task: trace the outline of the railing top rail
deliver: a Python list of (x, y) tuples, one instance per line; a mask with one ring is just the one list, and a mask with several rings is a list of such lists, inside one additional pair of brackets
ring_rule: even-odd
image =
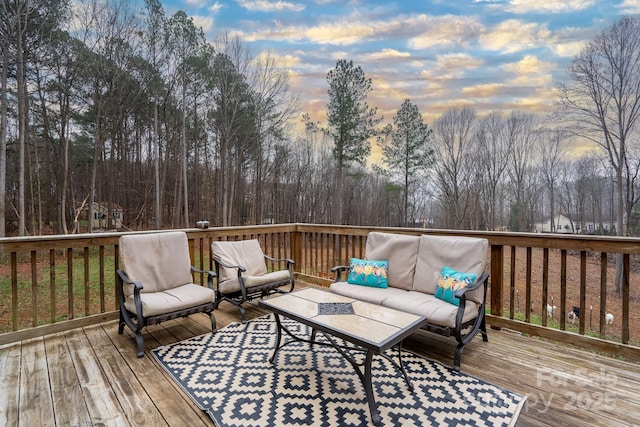
[[(493, 245), (545, 248), (597, 252), (640, 254), (640, 237), (627, 237), (540, 233), (535, 233), (462, 230), (405, 228), (401, 227), (384, 227), (292, 223), (288, 224), (214, 227), (206, 229), (193, 228), (181, 229), (194, 238), (231, 236), (267, 233), (306, 232), (329, 233), (339, 235), (354, 235), (365, 236), (372, 231), (376, 231), (416, 235), (425, 234), (452, 235), (462, 235), (486, 238)], [(5, 252), (107, 245), (114, 245), (122, 235), (137, 233), (152, 233), (172, 230), (151, 230), (146, 231), (112, 232), (58, 235), (12, 237), (0, 238), (0, 250)]]

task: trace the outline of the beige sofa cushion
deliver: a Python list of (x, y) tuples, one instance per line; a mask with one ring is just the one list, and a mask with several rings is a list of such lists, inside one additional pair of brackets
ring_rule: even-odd
[(408, 290), (412, 290), (415, 265), (420, 239), (418, 236), (414, 236), (376, 232), (370, 232), (366, 243), (365, 258), (369, 260), (389, 260), (388, 279), (388, 285), (391, 287)]
[[(199, 305), (213, 302), (214, 298), (214, 292), (210, 288), (194, 284), (187, 284), (179, 287), (170, 289), (160, 292), (141, 294), (142, 310), (145, 317), (158, 315), (180, 310)], [(125, 300), (125, 305), (126, 309), (135, 314), (136, 310), (133, 296), (128, 296)]]
[(330, 290), (335, 293), (348, 297), (367, 302), (380, 305), (384, 305), (386, 299), (393, 296), (406, 294), (408, 291), (397, 288), (390, 287), (386, 288), (379, 288), (350, 284), (346, 282), (335, 282), (330, 285)]
[[(454, 328), (457, 312), (459, 307), (439, 299), (432, 295), (414, 291), (409, 291), (399, 295), (391, 296), (385, 299), (383, 305), (392, 308), (407, 312), (426, 316), (431, 324)], [(477, 317), (479, 305), (472, 301), (467, 301), (463, 317), (463, 323), (473, 319)]]
[[(211, 251), (212, 255), (218, 257), (224, 264), (243, 267), (247, 270), (242, 276), (261, 276), (267, 274), (267, 269), (263, 252), (257, 239), (252, 240), (230, 241), (216, 241), (211, 244)], [(218, 280), (221, 282), (232, 279), (237, 279), (237, 270), (234, 268), (228, 268), (220, 267), (219, 276)]]
[[(487, 258), (488, 241), (486, 239), (461, 236), (448, 236), (422, 235), (419, 239), (419, 247), (412, 290), (428, 294), (435, 294), (438, 278), (443, 267), (447, 266), (464, 273), (474, 273), (480, 276), (484, 271)], [(467, 299), (478, 303), (482, 302), (483, 290), (479, 289), (467, 294)]]
[[(119, 252), (123, 269), (131, 280), (140, 282), (143, 286), (141, 293), (152, 293), (174, 288), (193, 282), (187, 237), (185, 232), (160, 232), (145, 234), (123, 235), (119, 240)], [(124, 291), (126, 296), (133, 295), (133, 286), (127, 285)]]

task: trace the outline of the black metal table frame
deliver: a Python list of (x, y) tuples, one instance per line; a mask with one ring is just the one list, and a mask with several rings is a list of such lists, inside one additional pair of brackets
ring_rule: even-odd
[[(402, 347), (403, 339), (401, 339), (390, 348), (397, 348), (398, 352), (398, 363), (391, 357), (384, 353), (384, 349), (378, 349), (362, 347), (352, 341), (349, 337), (333, 329), (324, 327), (309, 319), (297, 317), (291, 317), (286, 314), (281, 314), (293, 320), (311, 327), (312, 331), (310, 339), (303, 338), (290, 331), (282, 322), (278, 313), (274, 312), (275, 318), (277, 325), (277, 336), (276, 345), (273, 354), (268, 361), (273, 364), (280, 349), (291, 343), (298, 342), (308, 342), (312, 348), (315, 345), (324, 345), (333, 347), (353, 366), (364, 387), (367, 400), (370, 412), (374, 425), (379, 425), (381, 418), (375, 402), (375, 396), (373, 392), (371, 367), (374, 354), (378, 354), (384, 357), (392, 363), (395, 367), (401, 371), (410, 391), (413, 391), (413, 386), (404, 367), (402, 360)], [(363, 363), (358, 363), (347, 351), (367, 352)], [(318, 331), (322, 332), (328, 342), (318, 342), (315, 338)], [(340, 345), (335, 341), (334, 336), (354, 345), (352, 346)], [(282, 338), (282, 330), (293, 339), (281, 343)], [(363, 365), (364, 373), (360, 370)]]

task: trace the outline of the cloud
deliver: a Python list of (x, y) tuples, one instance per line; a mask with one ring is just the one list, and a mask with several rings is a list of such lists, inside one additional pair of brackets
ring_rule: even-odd
[(377, 52), (374, 52), (364, 56), (363, 57), (364, 60), (374, 61), (385, 60), (390, 60), (404, 58), (410, 58), (411, 54), (408, 52), (402, 52), (395, 49), (385, 48)]
[(209, 11), (215, 14), (220, 12), (225, 6), (219, 3), (221, 2), (217, 1), (212, 5), (208, 7), (208, 9)]
[(519, 75), (526, 75), (544, 73), (548, 73), (552, 71), (554, 67), (553, 63), (542, 61), (537, 57), (532, 55), (526, 55), (523, 59), (517, 62), (506, 64), (502, 67), (505, 71)]
[(624, 0), (621, 4), (616, 7), (620, 8), (622, 13), (625, 14), (640, 14), (640, 2), (637, 1), (639, 0)]
[(237, 3), (244, 8), (251, 11), (268, 12), (277, 12), (288, 11), (299, 12), (304, 10), (305, 6), (300, 3), (296, 3), (278, 0), (279, 1), (259, 0), (237, 0)]
[(467, 54), (461, 53), (456, 54), (438, 55), (437, 57), (437, 69), (450, 71), (474, 69), (483, 65), (485, 61), (479, 58), (475, 58)]
[(540, 47), (549, 44), (552, 34), (546, 26), (532, 22), (527, 22), (520, 20), (510, 19), (501, 22), (483, 34), (479, 38), (479, 43), (487, 50), (498, 51), (502, 53), (512, 53), (527, 49)]
[(192, 16), (194, 24), (196, 27), (200, 27), (202, 28), (204, 32), (206, 32), (210, 31), (213, 27), (213, 25), (214, 21), (212, 17), (208, 16), (202, 16), (194, 15)]
[(469, 16), (460, 16), (448, 15), (435, 17), (422, 14), (415, 18), (413, 23), (421, 28), (427, 29), (419, 35), (409, 39), (407, 45), (413, 49), (425, 49), (437, 46), (453, 46), (466, 45), (471, 40), (477, 37), (483, 31), (483, 25), (473, 17)]
[(508, 12), (516, 14), (549, 14), (573, 12), (587, 9), (596, 4), (598, 0), (510, 0), (506, 6), (501, 6)]
[(191, 6), (196, 8), (200, 8), (204, 6), (207, 2), (207, 0), (185, 0), (187, 4)]
[(262, 60), (268, 58), (274, 61), (277, 66), (285, 69), (289, 69), (295, 67), (301, 63), (300, 57), (289, 54), (281, 55), (270, 50), (271, 51), (263, 51), (258, 55), (257, 59)]
[(505, 85), (502, 83), (489, 83), (485, 84), (481, 84), (463, 88), (462, 93), (469, 96), (473, 98), (489, 98), (496, 95), (500, 90), (505, 88)]

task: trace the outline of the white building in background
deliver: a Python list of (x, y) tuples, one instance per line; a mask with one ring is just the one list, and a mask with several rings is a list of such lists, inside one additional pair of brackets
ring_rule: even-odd
[(534, 231), (538, 233), (552, 233), (575, 234), (600, 234), (600, 227), (602, 227), (606, 233), (615, 230), (617, 225), (617, 221), (604, 221), (600, 224), (592, 220), (585, 220), (583, 224), (574, 221), (568, 217), (560, 214), (559, 214), (554, 217), (553, 229), (552, 230), (551, 218), (541, 223), (536, 223)]

